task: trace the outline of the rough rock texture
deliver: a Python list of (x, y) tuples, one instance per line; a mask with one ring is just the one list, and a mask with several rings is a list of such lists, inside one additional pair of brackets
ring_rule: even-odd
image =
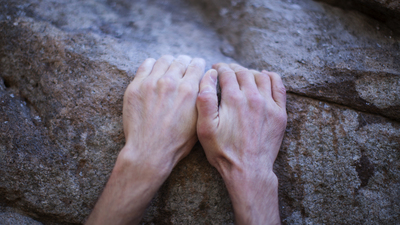
[(19, 214), (16, 209), (5, 207), (0, 206), (0, 224), (5, 225), (24, 224), (37, 225), (41, 225), (43, 224), (29, 217)]
[(367, 14), (372, 17), (380, 21), (385, 23), (389, 26), (393, 28), (397, 32), (399, 32), (400, 24), (400, 2), (396, 0), (338, 0), (317, 0), (324, 2), (347, 9), (351, 9), (360, 11)]
[[(344, 11), (336, 8), (310, 1), (233, 1), (206, 1), (206, 8), (216, 19), (215, 25), (218, 30), (235, 49), (230, 55), (236, 58), (244, 65), (260, 69), (264, 68), (281, 73), (285, 79), (286, 85), (290, 92), (331, 102), (342, 104), (358, 110), (382, 115), (400, 122), (400, 76), (400, 51), (399, 38), (389, 29), (384, 25), (353, 11)], [(379, 80), (380, 84), (375, 83)]]
[[(108, 178), (118, 152), (124, 144), (121, 114), (123, 93), (140, 63), (147, 57), (158, 57), (163, 54), (186, 54), (205, 58), (209, 68), (212, 63), (236, 61), (252, 68), (276, 71), (282, 75), (288, 90), (288, 127), (275, 167), (280, 183), (279, 191), (282, 222), (289, 224), (313, 223), (342, 224), (396, 224), (400, 219), (400, 82), (400, 38), (391, 25), (357, 12), (340, 9), (323, 3), (306, 0), (263, 1), (259, 0), (184, 1), (72, 0), (0, 0), (0, 224), (83, 224)], [(180, 163), (155, 197), (143, 219), (143, 224), (233, 224), (233, 215), (228, 195), (218, 172), (208, 164), (201, 146), (197, 144), (189, 156)], [(380, 0), (383, 11), (399, 16), (398, 6)], [(367, 0), (360, 1), (365, 7), (370, 7)]]

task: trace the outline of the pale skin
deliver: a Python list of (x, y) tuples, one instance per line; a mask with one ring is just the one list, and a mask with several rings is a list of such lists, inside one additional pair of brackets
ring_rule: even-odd
[[(278, 180), (272, 169), (281, 144), (286, 124), (286, 92), (279, 75), (270, 72), (249, 70), (239, 65), (220, 63), (204, 74), (205, 61), (199, 58), (163, 56), (159, 59), (146, 59), (139, 68), (134, 79), (128, 87), (124, 95), (123, 120), (126, 144), (119, 154), (114, 168), (104, 190), (85, 224), (138, 224), (152, 198), (169, 175), (176, 164), (188, 154), (198, 139), (203, 147), (208, 160), (221, 174), (231, 198), (234, 211), (236, 224), (280, 224), (278, 197)], [(221, 102), (219, 106), (216, 88), (218, 79), (221, 89)]]

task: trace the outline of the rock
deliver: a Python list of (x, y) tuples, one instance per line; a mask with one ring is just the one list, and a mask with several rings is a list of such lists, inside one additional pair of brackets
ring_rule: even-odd
[[(4, 201), (10, 206), (20, 209), (31, 217), (45, 222), (82, 223), (88, 215), (93, 207), (113, 167), (117, 154), (124, 144), (122, 125), (122, 98), (125, 90), (139, 64), (147, 57), (158, 57), (163, 54), (187, 54), (192, 56), (207, 57), (209, 63), (220, 61), (233, 62), (219, 52), (219, 41), (210, 41), (218, 38), (214, 31), (207, 27), (196, 24), (195, 14), (187, 12), (183, 9), (179, 14), (173, 14), (161, 4), (149, 5), (139, 2), (131, 7), (135, 10), (129, 14), (119, 15), (119, 5), (112, 6), (113, 2), (100, 2), (84, 3), (80, 1), (64, 2), (44, 2), (25, 5), (21, 1), (2, 4), (2, 11), (8, 10), (9, 15), (0, 24), (0, 58), (2, 62), (1, 74), (4, 84), (1, 94), (0, 129), (0, 147), (2, 158), (1, 164), (0, 189)], [(99, 26), (108, 26), (108, 31), (104, 34)], [(113, 25), (117, 19), (125, 20), (123, 24)], [(74, 13), (81, 10), (82, 14), (68, 17)], [(85, 23), (77, 23), (76, 19), (83, 19)], [(19, 16), (28, 13), (32, 16)], [(96, 10), (104, 14), (95, 14)], [(51, 10), (56, 14), (48, 14)], [(61, 18), (52, 18), (57, 15)]]
[(1, 220), (3, 225), (12, 225), (16, 224), (27, 225), (42, 225), (42, 223), (36, 221), (28, 217), (20, 215), (21, 214), (12, 213), (8, 213), (2, 212), (4, 213), (0, 213), (0, 220)]
[(372, 17), (385, 23), (391, 27), (397, 32), (400, 27), (400, 2), (396, 1), (384, 0), (353, 0), (349, 1), (341, 0), (319, 0), (327, 3), (333, 5), (341, 7), (347, 9), (352, 9), (360, 11)]
[[(252, 68), (273, 70), (281, 73), (288, 90), (288, 126), (281, 150), (274, 168), (280, 180), (279, 190), (282, 221), (289, 224), (310, 223), (365, 223), (396, 224), (400, 219), (400, 151), (400, 94), (399, 36), (383, 23), (356, 12), (343, 10), (321, 3), (306, 0), (288, 1), (169, 1), (116, 1), (0, 0), (0, 187), (0, 217), (12, 224), (30, 223), (21, 221), (38, 221), (47, 224), (82, 224), (92, 209), (113, 167), (117, 154), (124, 144), (121, 113), (123, 93), (140, 63), (147, 57), (158, 57), (163, 54), (186, 54), (205, 58), (209, 67), (216, 62), (239, 62)], [(217, 171), (209, 165), (201, 147), (198, 143), (190, 155), (179, 164), (154, 198), (143, 219), (142, 224), (233, 224), (233, 216), (229, 196)]]
[(31, 218), (20, 214), (16, 212), (15, 211), (15, 210), (5, 207), (0, 207), (1, 212), (0, 213), (0, 220), (2, 225), (12, 225), (16, 224), (23, 225), (41, 225), (43, 224), (39, 222), (34, 220)]
[(400, 197), (398, 188), (400, 172), (400, 151), (400, 124), (392, 122), (382, 117), (355, 111), (346, 107), (306, 98), (289, 95), (288, 100), (288, 125), (280, 154), (275, 167), (280, 182), (281, 212), (284, 221), (290, 224), (308, 223), (317, 224), (331, 223), (336, 224), (345, 223), (378, 224), (396, 224), (400, 217)]
[(400, 50), (399, 37), (384, 25), (358, 13), (346, 11), (334, 8), (327, 5), (307, 0), (290, 3), (283, 1), (206, 1), (206, 11), (211, 13), (216, 28), (235, 48), (235, 59), (244, 65), (255, 68), (276, 71), (282, 74), (287, 88), (289, 92), (347, 106), (362, 111), (382, 115), (400, 122), (400, 97), (399, 92), (400, 72)]

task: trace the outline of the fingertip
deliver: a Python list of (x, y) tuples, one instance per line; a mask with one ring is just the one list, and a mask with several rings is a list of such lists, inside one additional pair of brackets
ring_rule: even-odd
[(156, 61), (154, 58), (146, 58), (138, 68), (135, 75), (135, 80), (140, 80), (149, 75), (151, 72), (153, 68)]
[(236, 67), (240, 65), (234, 63), (230, 63), (229, 65), (232, 69), (232, 67)]
[(229, 67), (235, 71), (235, 72), (239, 70), (248, 70), (248, 69), (238, 64), (234, 63), (231, 63), (230, 62)]
[(166, 67), (164, 66), (168, 67), (165, 69), (169, 69), (167, 68), (172, 64), (175, 59), (175, 57), (171, 55), (165, 55), (161, 56), (157, 61), (156, 59), (156, 64), (160, 64), (161, 67)]
[(206, 62), (203, 58), (200, 58), (196, 57), (192, 59), (192, 61), (196, 61), (200, 63), (200, 64), (205, 66)]
[(256, 70), (251, 69), (249, 70), (252, 74), (253, 72), (253, 75), (259, 75), (260, 73), (260, 72)]
[(151, 69), (154, 65), (156, 61), (156, 59), (152, 58), (149, 58), (145, 59), (141, 65), (140, 64), (139, 70), (147, 70), (150, 68), (148, 67), (152, 67), (150, 69), (151, 72)]
[(185, 55), (180, 55), (173, 61), (179, 62), (181, 63), (187, 67), (187, 66), (192, 60), (193, 59), (189, 56)]
[(148, 58), (144, 61), (149, 62), (154, 62), (157, 60), (154, 58)]
[(270, 77), (272, 82), (276, 85), (282, 85), (283, 87), (283, 83), (280, 75), (274, 72), (269, 72), (267, 73)]
[(218, 70), (221, 66), (225, 65), (228, 66), (226, 63), (215, 63), (217, 64), (213, 64), (212, 68)]
[(273, 72), (269, 72), (267, 73), (270, 78), (271, 82), (272, 94), (275, 101), (279, 106), (284, 107), (286, 104), (286, 89), (284, 85), (280, 75), (276, 73)]
[(193, 58), (190, 63), (189, 66), (196, 66), (201, 69), (202, 69), (202, 72), (204, 72), (205, 66), (206, 64), (204, 59), (202, 58)]
[(211, 69), (207, 71), (200, 84), (200, 90), (199, 95), (210, 92), (215, 93), (216, 93), (217, 76), (217, 72), (215, 69)]
[(211, 69), (207, 72), (210, 74), (210, 78), (212, 82), (216, 85), (217, 83), (218, 72), (214, 69)]
[(185, 74), (183, 78), (187, 80), (192, 82), (196, 82), (198, 84), (200, 83), (205, 74), (204, 72), (205, 68), (205, 60), (201, 58), (194, 58), (193, 57), (187, 66)]

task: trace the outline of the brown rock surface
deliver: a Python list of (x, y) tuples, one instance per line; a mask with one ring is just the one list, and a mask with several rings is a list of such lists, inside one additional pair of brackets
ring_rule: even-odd
[(338, 0), (317, 0), (320, 1), (325, 2), (332, 5), (341, 7), (347, 9), (351, 9), (360, 11), (372, 17), (385, 23), (393, 28), (393, 29), (398, 31), (400, 27), (400, 2), (396, 0)]
[(235, 49), (231, 55), (244, 65), (260, 69), (265, 68), (282, 74), (289, 92), (347, 106), (362, 111), (382, 115), (400, 122), (400, 71), (400, 50), (399, 37), (384, 25), (359, 13), (341, 10), (327, 5), (311, 1), (260, 1), (256, 0), (246, 1), (227, 1), (206, 1), (206, 9), (215, 19), (215, 27), (222, 35)]
[[(205, 1), (192, 3), (182, 1), (68, 0), (26, 0), (10, 1), (0, 0), (0, 213), (0, 219), (12, 224), (31, 224), (34, 219), (45, 224), (82, 224), (90, 212), (108, 177), (118, 153), (124, 143), (121, 115), (123, 92), (141, 61), (148, 57), (158, 57), (163, 54), (186, 54), (205, 58), (209, 65), (220, 61), (231, 62), (236, 61), (253, 68), (274, 70), (282, 74), (288, 90), (288, 125), (285, 138), (275, 166), (280, 182), (280, 200), (282, 220), (289, 224), (312, 223), (339, 223), (396, 224), (400, 219), (400, 66), (400, 38), (384, 24), (354, 11), (346, 11), (321, 3), (306, 0), (286, 1)], [(232, 224), (233, 216), (229, 198), (223, 183), (216, 170), (209, 165), (200, 145), (196, 145), (191, 154), (178, 165), (152, 202), (143, 220), (143, 224)]]

